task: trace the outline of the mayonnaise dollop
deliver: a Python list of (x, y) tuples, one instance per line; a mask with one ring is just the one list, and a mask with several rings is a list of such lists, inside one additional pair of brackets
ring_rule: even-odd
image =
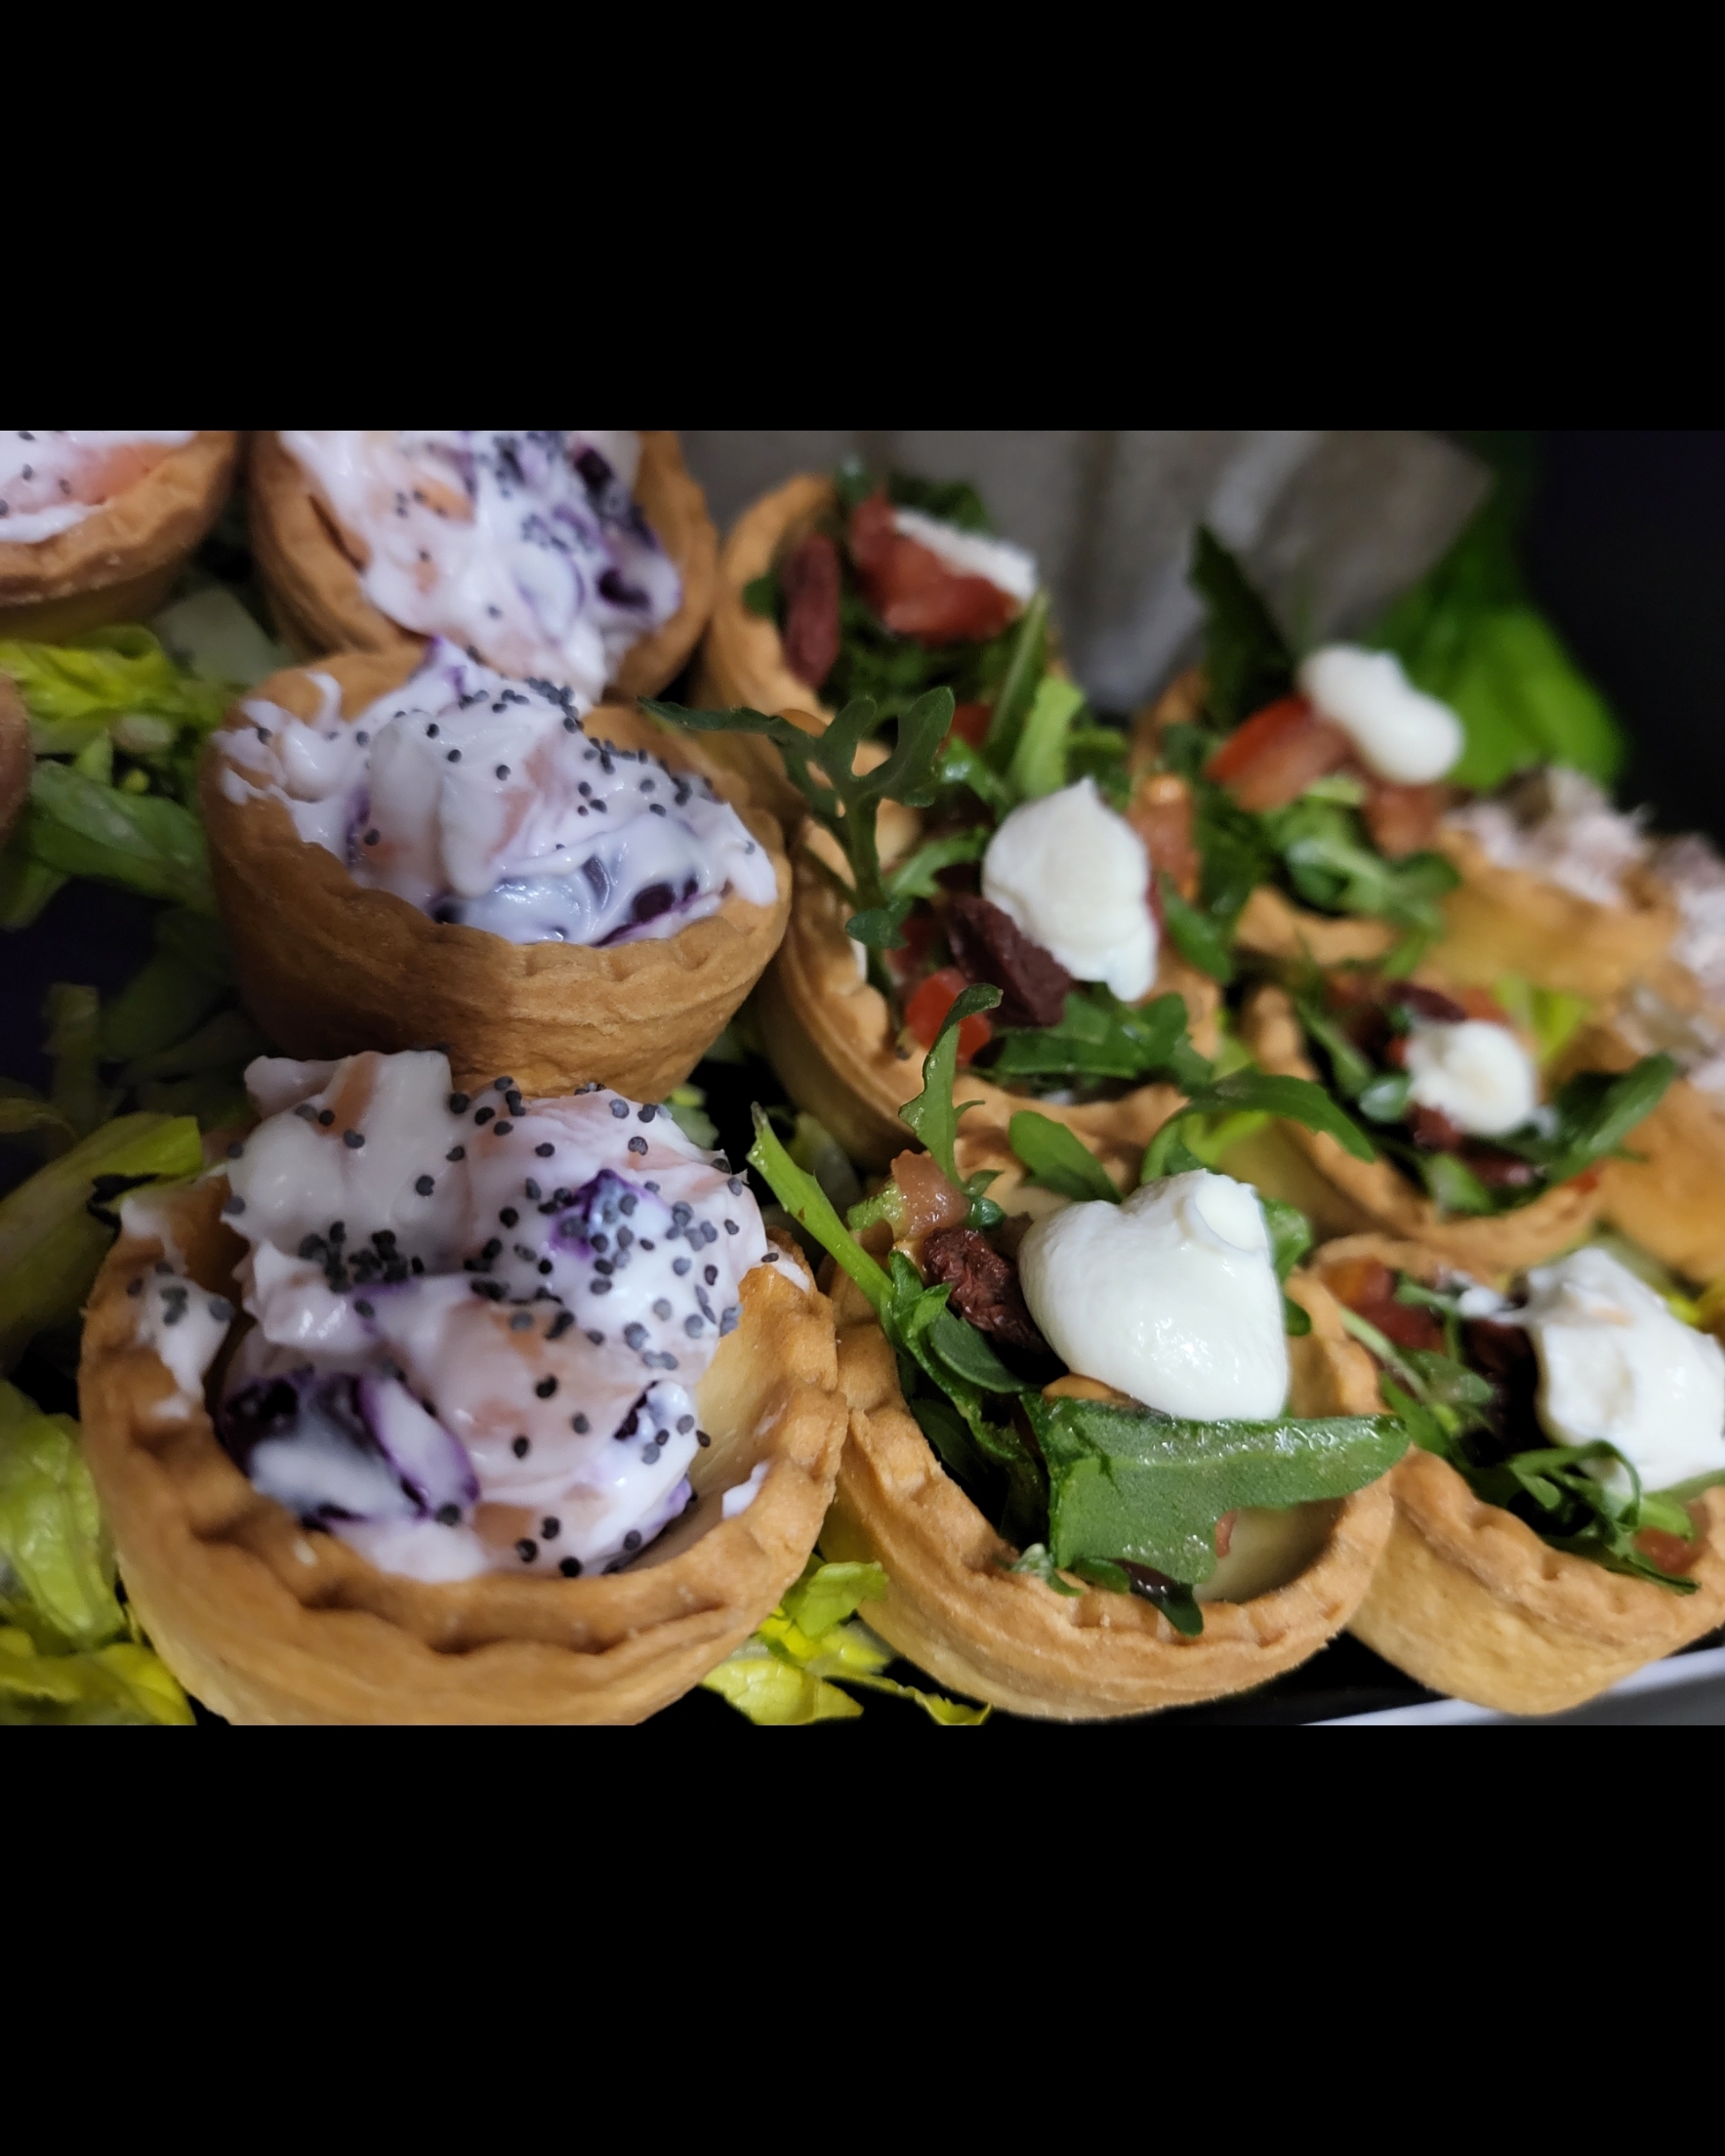
[(1023, 933), (1051, 953), (1076, 979), (1102, 982), (1123, 1001), (1137, 1002), (1154, 984), (1159, 933), (1147, 898), (1151, 863), (1145, 844), (1131, 825), (1103, 803), (1092, 778), (1087, 776), (1073, 785), (1019, 806), (1003, 820), (989, 845), (982, 865), (982, 894), (1007, 914)]
[(336, 683), (321, 675), (322, 706), (307, 721), (263, 698), (242, 707), (249, 726), (227, 726), (216, 738), (226, 762), (220, 784), (232, 802), (269, 796), (286, 806), (302, 838), (334, 853), (362, 885), (390, 891), (437, 920), (485, 930), (516, 943), (559, 940), (588, 945), (668, 936), (717, 910), (729, 890), (760, 906), (772, 903), (777, 889), (770, 858), (707, 781), (648, 756), (587, 737), (570, 704), (546, 685), (513, 683), (439, 640), (404, 688), (345, 719)]
[(1198, 1420), (1267, 1419), (1283, 1412), (1291, 1374), (1282, 1300), (1261, 1207), (1254, 1190), (1227, 1177), (1194, 1171), (1142, 1186), (1119, 1206), (1099, 1201), (1069, 1206), (1031, 1226), (1019, 1251), (1020, 1281), (1030, 1309), (1045, 1337), (1073, 1373), (1100, 1381), (1170, 1416)]
[(141, 479), (172, 451), (192, 441), (195, 431), (0, 431), (0, 544), (38, 544), (74, 527), (100, 507)]
[(1533, 1117), (1539, 1104), (1539, 1075), (1534, 1058), (1509, 1028), (1487, 1020), (1470, 1019), (1455, 1023), (1416, 1022), (1406, 1046), (1406, 1066), (1412, 1077), (1411, 1100), (1442, 1113), (1466, 1134), (1496, 1138), (1524, 1127)]
[[(624, 1563), (690, 1503), (686, 1472), (702, 1442), (693, 1391), (739, 1316), (742, 1277), (759, 1263), (778, 1263), (745, 1182), (687, 1140), (663, 1111), (603, 1090), (526, 1103), (505, 1078), (472, 1098), (454, 1093), (441, 1054), (361, 1055), (332, 1065), (262, 1059), (247, 1076), (267, 1116), (228, 1164), (226, 1219), (250, 1246), (236, 1272), (252, 1319), (226, 1376), (217, 1422), (225, 1442), (259, 1488), (389, 1569), (434, 1580), (494, 1569), (572, 1575)], [(232, 1315), (163, 1261), (139, 1289), (139, 1337), (162, 1352), (183, 1391), (196, 1390)]]
[(1658, 1294), (1603, 1250), (1588, 1247), (1528, 1275), (1529, 1300), (1518, 1319), (1532, 1338), (1542, 1373), (1537, 1414), (1553, 1442), (1570, 1446), (1608, 1441), (1632, 1464), (1645, 1489), (1656, 1492), (1725, 1468), (1725, 1355), (1716, 1340), (1679, 1321)]
[(585, 706), (596, 702), (629, 647), (676, 614), (682, 595), (678, 575), (631, 494), (641, 449), (638, 435), (626, 431), (285, 431), (280, 438), (314, 483), (340, 524), (366, 555), (361, 579), (368, 598), (389, 617), (415, 633), (445, 636), (513, 677), (541, 677), (570, 688)]
[(1336, 643), (1313, 651), (1298, 669), (1298, 685), (1313, 705), (1349, 735), (1362, 762), (1380, 779), (1398, 784), (1428, 784), (1444, 777), (1458, 761), (1465, 743), (1460, 721), (1449, 706), (1413, 686), (1395, 654)]

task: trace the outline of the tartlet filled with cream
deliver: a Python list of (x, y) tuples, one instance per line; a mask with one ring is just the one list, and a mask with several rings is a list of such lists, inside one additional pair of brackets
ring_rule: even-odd
[(286, 431), (258, 436), (252, 467), (253, 536), (268, 598), (291, 643), (309, 654), (341, 649), (396, 650), (412, 641), (445, 637), (507, 675), (552, 681), (588, 708), (612, 684), (629, 694), (652, 692), (678, 671), (699, 636), (710, 606), (717, 542), (700, 490), (684, 469), (675, 435), (660, 432), (426, 430), (422, 431)]
[(440, 641), (419, 659), (346, 657), (275, 678), (232, 713), (214, 740), (202, 786), (215, 873), (246, 995), (277, 1043), (308, 1056), (444, 1041), (462, 1077), (507, 1066), (539, 1091), (602, 1078), (654, 1098), (681, 1080), (746, 994), (778, 939), (788, 879), (774, 825), (690, 745), (618, 706), (580, 716), (573, 695), (546, 682), (515, 683)]
[(1385, 1403), (1406, 1421), (1416, 1445), (1394, 1474), (1398, 1523), (1353, 1629), (1419, 1681), (1508, 1712), (1548, 1713), (1573, 1705), (1719, 1623), (1725, 1599), (1725, 1358), (1717, 1340), (1697, 1326), (1695, 1307), (1652, 1283), (1644, 1254), (1586, 1245), (1496, 1292), (1419, 1246), (1368, 1235), (1327, 1245), (1313, 1261), (1354, 1338), (1374, 1355)]
[[(311, 1598), (276, 1617), (293, 1636), (339, 1578), (344, 1604), (378, 1611), (434, 1648), (520, 1636), (586, 1649), (589, 1615), (625, 1638), (632, 1600), (642, 1634), (664, 1626), (644, 1691), (596, 1696), (568, 1719), (632, 1719), (683, 1688), (738, 1640), (798, 1573), (823, 1511), (843, 1423), (831, 1388), (831, 1321), (799, 1261), (770, 1243), (746, 1182), (653, 1106), (597, 1087), (558, 1099), (524, 1099), (510, 1073), (471, 1096), (455, 1089), (444, 1057), (425, 1052), (314, 1064), (265, 1058), (247, 1072), (262, 1122), (230, 1146), (213, 1184), (131, 1207), (99, 1302), (85, 1407), (124, 1566), (142, 1601), (173, 1603), (178, 1582), (151, 1519), (127, 1498), (125, 1431), (172, 1428), (222, 1451), (251, 1488), (258, 1525), (237, 1538)], [(156, 1637), (167, 1654), (221, 1650), (221, 1625), (188, 1642), (186, 1609), (171, 1607)], [(435, 1720), (409, 1682), (382, 1711)], [(256, 1612), (238, 1596), (229, 1618), (241, 1642)], [(729, 1547), (730, 1584), (698, 1577)], [(212, 1270), (217, 1217), (230, 1239)], [(496, 1719), (536, 1719), (505, 1698)], [(247, 1516), (230, 1496), (224, 1520)]]
[(183, 565), (221, 512), (231, 479), (239, 437), (231, 431), (0, 431), (0, 631), (11, 636), (62, 639), (109, 622), (144, 618), (159, 607)]

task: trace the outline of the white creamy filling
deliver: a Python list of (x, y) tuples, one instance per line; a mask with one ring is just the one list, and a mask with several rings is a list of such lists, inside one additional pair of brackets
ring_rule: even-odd
[(1020, 1279), (1029, 1308), (1045, 1337), (1073, 1373), (1096, 1380), (1171, 1416), (1196, 1420), (1267, 1419), (1283, 1412), (1291, 1379), (1282, 1301), (1257, 1193), (1229, 1178), (1194, 1171), (1143, 1186), (1119, 1206), (1100, 1201), (1068, 1206), (1031, 1226), (1019, 1251)]
[(777, 889), (770, 859), (705, 779), (586, 736), (568, 703), (542, 687), (515, 684), (438, 640), (410, 683), (366, 710), (345, 719), (334, 680), (312, 673), (323, 701), (306, 722), (262, 698), (241, 707), (245, 724), (219, 732), (223, 791), (235, 803), (267, 794), (284, 803), (302, 838), (335, 854), (361, 885), (390, 891), (437, 920), (474, 927), (520, 943), (560, 940), (589, 945), (668, 936), (717, 910), (729, 890), (757, 905), (772, 904)]
[(982, 894), (1007, 914), (1023, 933), (1051, 953), (1076, 979), (1102, 982), (1123, 1001), (1135, 1002), (1147, 994), (1156, 976), (1159, 933), (1147, 897), (1151, 865), (1147, 849), (1135, 830), (1103, 803), (1091, 777), (1021, 806), (1006, 816), (989, 844), (982, 866)]
[(367, 554), (361, 580), (374, 605), (405, 628), (472, 647), (504, 673), (567, 685), (586, 706), (597, 701), (630, 646), (674, 616), (681, 601), (680, 578), (630, 494), (640, 455), (638, 435), (622, 431), (288, 431), (280, 438), (317, 486), (336, 518)]
[(1566, 767), (1552, 766), (1513, 783), (1503, 794), (1470, 803), (1446, 820), (1473, 837), (1494, 865), (1529, 872), (1591, 903), (1610, 907), (1622, 903), (1624, 879), (1646, 860), (1645, 811), (1619, 812), (1595, 781)]
[(1395, 654), (1336, 643), (1314, 651), (1298, 669), (1298, 686), (1318, 711), (1347, 733), (1364, 765), (1379, 778), (1397, 784), (1429, 784), (1444, 777), (1460, 758), (1465, 740), (1460, 721), (1449, 706), (1412, 685)]
[(167, 453), (191, 441), (196, 431), (0, 431), (0, 544), (37, 544), (71, 528), (118, 493), (123, 492)]
[(980, 578), (1014, 599), (1020, 606), (1027, 605), (1037, 590), (1037, 562), (1029, 552), (1011, 543), (965, 530), (913, 509), (894, 508), (893, 520), (897, 532), (929, 550), (957, 574)]
[(1533, 1339), (1542, 1374), (1537, 1412), (1548, 1434), (1560, 1445), (1608, 1441), (1633, 1465), (1646, 1490), (1659, 1491), (1725, 1467), (1725, 1355), (1716, 1340), (1679, 1321), (1658, 1294), (1603, 1250), (1587, 1247), (1528, 1275), (1529, 1302), (1518, 1317)]
[[(530, 1104), (494, 1086), (472, 1099), (452, 1093), (444, 1057), (424, 1053), (358, 1056), (330, 1066), (263, 1058), (247, 1075), (257, 1101), (270, 1111), (227, 1167), (226, 1219), (250, 1245), (237, 1273), (252, 1327), (229, 1366), (219, 1419), (226, 1442), (259, 1488), (389, 1568), (439, 1580), (490, 1569), (575, 1573), (624, 1563), (687, 1506), (687, 1470), (702, 1442), (693, 1393), (723, 1338), (739, 1321), (742, 1278), (756, 1264), (777, 1262), (745, 1182), (685, 1139), (666, 1113), (603, 1091)], [(138, 1336), (164, 1357), (184, 1397), (195, 1396), (234, 1313), (163, 1262), (138, 1289)]]
[(1416, 1022), (1407, 1044), (1407, 1068), (1413, 1079), (1409, 1097), (1417, 1103), (1445, 1114), (1466, 1134), (1497, 1138), (1521, 1128), (1533, 1118), (1539, 1103), (1539, 1076), (1533, 1057), (1509, 1028), (1490, 1021), (1470, 1019), (1456, 1023)]

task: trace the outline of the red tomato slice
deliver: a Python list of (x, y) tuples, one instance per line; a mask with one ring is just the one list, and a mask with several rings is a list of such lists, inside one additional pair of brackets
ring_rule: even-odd
[[(969, 983), (956, 967), (943, 968), (924, 980), (908, 1002), (905, 1015), (907, 1027), (924, 1048), (931, 1048), (954, 1002)], [(992, 1027), (985, 1016), (974, 1016), (962, 1020), (959, 1029), (959, 1060), (969, 1061), (992, 1037)]]
[(1353, 754), (1348, 735), (1320, 716), (1306, 699), (1296, 696), (1281, 700), (1249, 718), (1211, 758), (1206, 775), (1225, 786), (1242, 808), (1258, 814), (1288, 805), (1316, 780), (1339, 768)]

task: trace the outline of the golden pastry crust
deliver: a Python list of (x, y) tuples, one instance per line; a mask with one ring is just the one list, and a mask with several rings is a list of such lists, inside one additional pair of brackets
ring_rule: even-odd
[[(1601, 1214), (1607, 1221), (1663, 1264), (1698, 1285), (1708, 1285), (1725, 1273), (1725, 1102), (1681, 1077), (1625, 1141), (1629, 1157), (1607, 1161), (1601, 1181)], [(1579, 1030), (1559, 1068), (1620, 1070), (1629, 1067), (1647, 1049), (1633, 1045), (1622, 1019), (1594, 1021)]]
[[(903, 1401), (893, 1354), (859, 1290), (842, 1277), (835, 1286), (841, 1385), (850, 1404), (849, 1431), (822, 1547), (829, 1557), (879, 1560), (887, 1572), (887, 1597), (865, 1612), (872, 1628), (944, 1685), (1018, 1714), (1067, 1721), (1104, 1720), (1217, 1697), (1263, 1683), (1307, 1659), (1347, 1623), (1365, 1592), (1388, 1537), (1392, 1510), (1387, 1477), (1336, 1505), (1327, 1540), (1316, 1558), (1290, 1584), (1243, 1603), (1208, 1602), (1203, 1636), (1186, 1640), (1146, 1601), (1094, 1590), (1067, 1598), (1032, 1577), (1006, 1570), (1017, 1555), (945, 1472)], [(1312, 1414), (1376, 1413), (1376, 1383), (1370, 1359), (1345, 1336), (1327, 1291), (1296, 1276), (1289, 1289), (1313, 1316), (1312, 1334), (1294, 1343), (1295, 1405)]]
[[(330, 652), (419, 653), (428, 640), (404, 629), (372, 604), (363, 588), (355, 548), (346, 543), (305, 471), (274, 431), (254, 436), (247, 471), (252, 540), (261, 577), (279, 633), (298, 655), (310, 659)], [(623, 699), (655, 694), (679, 674), (703, 633), (718, 583), (718, 540), (702, 489), (687, 471), (675, 431), (641, 431), (642, 455), (634, 494), (682, 579), (682, 601), (671, 620), (627, 652), (610, 691)]]
[(137, 481), (65, 531), (37, 544), (0, 543), (0, 637), (59, 641), (112, 622), (147, 617), (161, 605), (185, 562), (214, 523), (228, 494), (238, 454), (239, 436), (235, 431), (205, 431), (168, 454)]
[[(1519, 1210), (1489, 1218), (1441, 1217), (1434, 1203), (1386, 1158), (1368, 1163), (1353, 1160), (1334, 1139), (1290, 1122), (1275, 1127), (1274, 1139), (1310, 1176), (1283, 1182), (1266, 1148), (1253, 1156), (1252, 1179), (1272, 1194), (1314, 1210), (1320, 1232), (1350, 1233), (1376, 1229), (1417, 1242), (1482, 1279), (1493, 1280), (1554, 1256), (1581, 1240), (1601, 1209), (1598, 1182), (1587, 1176), (1558, 1186)], [(1242, 1013), (1241, 1039), (1266, 1073), (1316, 1079), (1294, 1005), (1283, 989), (1267, 984), (1254, 991)]]
[[(1505, 1713), (1542, 1716), (1577, 1706), (1645, 1665), (1697, 1639), (1725, 1621), (1725, 1491), (1708, 1492), (1690, 1509), (1701, 1532), (1688, 1569), (1699, 1590), (1688, 1596), (1612, 1572), (1582, 1556), (1553, 1550), (1512, 1513), (1477, 1500), (1463, 1477), (1438, 1456), (1414, 1447), (1391, 1474), (1396, 1519), (1381, 1563), (1349, 1628), (1368, 1645), (1424, 1685)], [(1370, 1233), (1325, 1245), (1309, 1262), (1320, 1282), (1353, 1260), (1372, 1259), (1434, 1286), (1445, 1263), (1428, 1248)]]
[(1678, 909), (1647, 874), (1636, 872), (1625, 880), (1625, 903), (1610, 907), (1584, 899), (1531, 872), (1496, 865), (1472, 834), (1447, 825), (1438, 844), (1459, 874), (1462, 882), (1445, 899), (1446, 933), (1432, 955), (1433, 966), (1458, 982), (1488, 986), (1509, 974), (1541, 987), (1605, 1001), (1615, 998), (1634, 979), (1650, 973), (1665, 954), (1681, 923)]
[[(212, 868), (244, 998), (267, 1034), (287, 1054), (311, 1059), (445, 1043), (459, 1084), (510, 1072), (526, 1092), (552, 1097), (595, 1079), (637, 1099), (660, 1099), (688, 1073), (748, 994), (783, 934), (792, 880), (776, 822), (750, 804), (741, 782), (709, 765), (692, 737), (664, 728), (640, 711), (601, 705), (584, 721), (589, 732), (709, 775), (773, 861), (779, 891), (772, 907), (757, 907), (731, 892), (716, 914), (669, 936), (594, 949), (556, 942), (518, 945), (472, 928), (440, 924), (388, 891), (361, 888), (333, 853), (301, 840), (284, 806), (268, 799), (231, 803), (220, 783), (226, 764), (213, 744), (202, 770), (201, 795)], [(348, 711), (362, 709), (401, 684), (419, 662), (418, 646), (402, 653), (334, 657), (319, 670), (338, 682)], [(289, 669), (254, 692), (306, 718), (319, 707), (319, 691), (307, 671)], [(226, 725), (247, 725), (237, 708)]]
[(0, 846), (4, 844), (28, 796), (33, 768), (28, 718), (22, 700), (10, 677), (0, 673)]
[[(80, 1384), (84, 1443), (131, 1599), (159, 1653), (190, 1692), (229, 1720), (249, 1723), (611, 1723), (639, 1721), (686, 1691), (748, 1637), (798, 1576), (822, 1524), (845, 1430), (830, 1304), (775, 1267), (756, 1267), (742, 1284), (742, 1318), (695, 1392), (713, 1442), (690, 1469), (700, 1504), (624, 1573), (566, 1581), (498, 1575), (436, 1586), (380, 1572), (333, 1536), (304, 1529), (285, 1509), (259, 1494), (219, 1444), (203, 1400), (186, 1402), (154, 1351), (138, 1344), (128, 1285), (163, 1249), (154, 1234), (123, 1234), (97, 1280), (87, 1318)], [(239, 1242), (218, 1220), (226, 1182), (217, 1179), (168, 1200), (164, 1222), (201, 1287), (231, 1296)], [(771, 1465), (748, 1510), (724, 1521), (719, 1498), (763, 1460)]]
[[(1252, 894), (1236, 925), (1235, 945), (1245, 956), (1277, 964), (1315, 964), (1324, 968), (1351, 962), (1369, 963), (1385, 955), (1397, 942), (1399, 932), (1382, 920), (1361, 916), (1332, 917), (1298, 906), (1274, 887), (1259, 886)], [(1134, 779), (1155, 768), (1162, 734), (1171, 725), (1195, 723), (1204, 715), (1205, 682), (1201, 669), (1191, 669), (1176, 678), (1155, 702), (1141, 711), (1134, 722), (1130, 767)]]
[[(899, 1047), (883, 994), (860, 976), (844, 925), (851, 909), (815, 865), (809, 850), (810, 826), (805, 825), (794, 852), (794, 892), (789, 925), (775, 960), (757, 992), (755, 1008), (770, 1057), (793, 1099), (823, 1124), (854, 1161), (868, 1168), (883, 1168), (912, 1141), (897, 1110), (923, 1090), (922, 1055)], [(1114, 1100), (1072, 1106), (1012, 1095), (977, 1071), (960, 1071), (956, 1096), (978, 1105), (963, 1120), (965, 1133), (984, 1124), (1004, 1130), (1011, 1114), (1030, 1107), (1067, 1125), (1112, 1169), (1135, 1177), (1145, 1146), (1181, 1099), (1169, 1085), (1148, 1085)], [(1214, 985), (1183, 964), (1165, 941), (1156, 991), (1184, 994), (1196, 1027), (1212, 1022), (1217, 1002)]]

